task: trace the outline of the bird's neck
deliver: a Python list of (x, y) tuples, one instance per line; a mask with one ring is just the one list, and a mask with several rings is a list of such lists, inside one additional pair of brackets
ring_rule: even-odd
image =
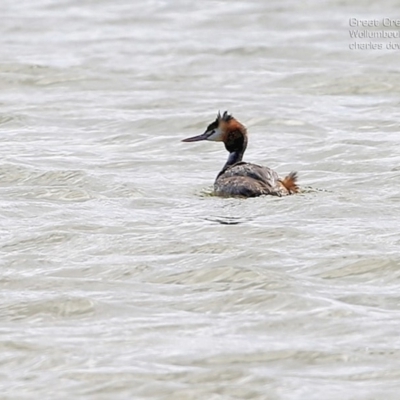
[(244, 150), (237, 150), (229, 153), (228, 159), (223, 168), (223, 170), (225, 170), (229, 167), (241, 161), (242, 161)]
[(240, 126), (238, 129), (234, 129), (228, 132), (226, 139), (224, 144), (226, 149), (229, 153), (228, 159), (223, 169), (224, 170), (230, 166), (242, 161), (243, 156), (247, 146), (247, 133), (244, 127)]

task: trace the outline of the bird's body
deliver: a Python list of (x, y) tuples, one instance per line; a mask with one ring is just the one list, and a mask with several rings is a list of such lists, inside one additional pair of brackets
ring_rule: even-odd
[(229, 153), (228, 160), (216, 178), (214, 185), (214, 191), (216, 195), (227, 197), (235, 196), (240, 197), (254, 197), (262, 195), (271, 195), (280, 196), (292, 194), (298, 192), (298, 188), (296, 183), (297, 175), (294, 171), (283, 179), (279, 178), (278, 174), (273, 170), (269, 168), (250, 163), (242, 162), (243, 155), (247, 146), (247, 130), (243, 125), (226, 112), (222, 116), (218, 114), (217, 119), (208, 126), (204, 134), (183, 140), (183, 141), (188, 142), (203, 140), (223, 141)]
[[(223, 196), (231, 196), (254, 197), (262, 195), (272, 195), (281, 196), (291, 194), (289, 189), (285, 186), (284, 181), (280, 179), (277, 173), (272, 169), (254, 164), (242, 162), (239, 162), (228, 168), (217, 176), (214, 185), (215, 194)], [(293, 172), (290, 176), (292, 180), (296, 179), (297, 175)]]

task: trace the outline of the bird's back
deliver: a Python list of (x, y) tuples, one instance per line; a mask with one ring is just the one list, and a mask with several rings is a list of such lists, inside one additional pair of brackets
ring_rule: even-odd
[(222, 196), (230, 196), (253, 197), (264, 195), (273, 195), (280, 196), (290, 194), (290, 190), (287, 189), (276, 172), (270, 168), (243, 162), (239, 162), (220, 172), (214, 184), (214, 189), (216, 194)]

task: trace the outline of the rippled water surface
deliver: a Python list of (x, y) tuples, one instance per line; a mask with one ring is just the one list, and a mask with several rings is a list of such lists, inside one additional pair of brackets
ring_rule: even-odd
[[(399, 399), (400, 382), (400, 325), (399, 144), (400, 94), (399, 51), (350, 50), (348, 18), (400, 18), (395, 2), (289, 1), (104, 1), (51, 0), (21, 1), (3, 0), (0, 4), (2, 23), (0, 27), (0, 235), (1, 259), (0, 282), (0, 398), (5, 399)], [(211, 196), (212, 182), (228, 156), (221, 143), (181, 143), (180, 139), (198, 134), (215, 118), (218, 109), (231, 111), (249, 130), (250, 142), (244, 159), (275, 168), (282, 175), (297, 169), (303, 193), (285, 198), (223, 199)]]

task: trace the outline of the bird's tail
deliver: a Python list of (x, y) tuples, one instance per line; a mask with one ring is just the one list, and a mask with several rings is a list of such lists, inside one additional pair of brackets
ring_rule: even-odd
[(291, 172), (282, 180), (281, 181), (282, 185), (286, 188), (289, 193), (290, 194), (297, 193), (299, 192), (299, 188), (296, 183), (298, 178), (297, 173), (298, 172)]

